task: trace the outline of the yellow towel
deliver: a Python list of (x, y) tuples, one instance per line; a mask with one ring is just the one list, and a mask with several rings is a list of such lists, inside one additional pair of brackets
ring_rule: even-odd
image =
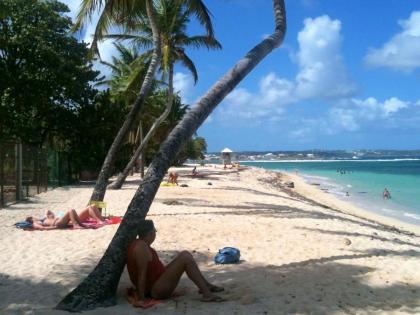
[(163, 182), (159, 185), (162, 187), (162, 186), (165, 187), (169, 187), (178, 186), (176, 184), (172, 183)]

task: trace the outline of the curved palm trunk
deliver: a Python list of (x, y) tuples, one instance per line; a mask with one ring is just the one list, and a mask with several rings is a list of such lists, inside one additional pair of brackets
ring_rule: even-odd
[(152, 6), (152, 0), (147, 0), (146, 5), (148, 18), (153, 32), (153, 36), (154, 48), (150, 64), (138, 96), (118, 133), (111, 146), (104, 161), (93, 191), (90, 200), (96, 200), (103, 201), (109, 177), (112, 175), (111, 173), (117, 153), (121, 146), (137, 115), (141, 109), (145, 99), (151, 87), (157, 67), (160, 61), (161, 55), (161, 47), (158, 29), (154, 17)]
[[(144, 152), (142, 152), (140, 155), (140, 175), (142, 180), (144, 177), (144, 168), (145, 160), (144, 162), (145, 157)], [(143, 130), (141, 122), (140, 123), (140, 144), (143, 140)], [(144, 147), (143, 151), (145, 150), (145, 148)]]
[(134, 166), (136, 162), (140, 155), (144, 150), (149, 141), (155, 133), (161, 123), (166, 119), (170, 112), (172, 107), (173, 99), (173, 66), (171, 63), (169, 71), (169, 84), (168, 91), (167, 104), (165, 110), (155, 121), (151, 127), (141, 143), (135, 152), (122, 173), (120, 173), (116, 181), (108, 186), (108, 189), (120, 189), (124, 183), (127, 177)]
[(191, 111), (187, 113), (181, 121), (173, 130), (161, 146), (159, 151), (149, 167), (144, 180), (139, 186), (115, 235), (105, 253), (95, 268), (83, 282), (60, 302), (55, 308), (72, 311), (78, 311), (90, 309), (101, 306), (115, 305), (115, 293), (120, 277), (125, 265), (125, 256), (128, 245), (136, 236), (136, 228), (139, 224), (145, 218), (161, 182), (169, 167), (171, 162), (185, 141), (189, 139), (208, 116), (230, 91), (234, 89), (237, 85), (264, 57), (281, 44), (286, 28), (286, 22), (284, 4), (284, 0), (273, 0), (274, 6), (276, 27), (274, 33), (255, 47), (213, 86)]

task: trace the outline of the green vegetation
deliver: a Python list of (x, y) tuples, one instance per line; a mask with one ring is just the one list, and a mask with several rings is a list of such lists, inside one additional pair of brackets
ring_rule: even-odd
[[(70, 159), (73, 172), (78, 174), (85, 170), (98, 173), (105, 156), (140, 90), (148, 67), (147, 59), (151, 55), (118, 43), (119, 58), (114, 58), (111, 64), (112, 74), (110, 78), (102, 81), (107, 91), (97, 91), (99, 72), (93, 70), (88, 49), (84, 43), (79, 43), (72, 33), (73, 23), (65, 14), (68, 10), (66, 5), (54, 0), (2, 0), (0, 4), (0, 82), (0, 142), (7, 140), (18, 140), (42, 148), (47, 148), (65, 152)], [(166, 89), (155, 80), (152, 86), (152, 92), (146, 100), (146, 105), (133, 124), (131, 133), (126, 136), (116, 158), (114, 171), (123, 169), (138, 144), (132, 135), (138, 133), (138, 127), (141, 120), (144, 130), (148, 130), (155, 120), (165, 109), (167, 98)], [(150, 161), (162, 142), (186, 111), (187, 106), (181, 103), (180, 97), (175, 96), (171, 112), (156, 132), (147, 147), (146, 161)]]
[(68, 34), (72, 23), (69, 19), (61, 14), (69, 10), (64, 4), (54, 1), (3, 0), (0, 19), (0, 86), (0, 124), (1, 128), (0, 139), (11, 138), (19, 138), (25, 142), (41, 146), (47, 143), (56, 143), (66, 139), (74, 127), (75, 116), (80, 109), (90, 105), (95, 98), (97, 92), (90, 87), (89, 82), (95, 81), (98, 73), (92, 70), (92, 65), (87, 61), (87, 47)]

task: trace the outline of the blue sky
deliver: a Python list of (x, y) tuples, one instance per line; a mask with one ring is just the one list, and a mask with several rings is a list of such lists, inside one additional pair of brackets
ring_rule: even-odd
[[(288, 31), (283, 45), (267, 57), (217, 108), (197, 133), (207, 139), (209, 151), (218, 151), (228, 146), (235, 151), (254, 150), (347, 149), (420, 149), (420, 1), (414, 0), (286, 0)], [(194, 86), (189, 73), (181, 67), (176, 68), (175, 83), (185, 102), (192, 105), (230, 68), (249, 50), (273, 30), (272, 0), (207, 0), (206, 4), (212, 13), (216, 36), (223, 46), (221, 51), (192, 50), (188, 52), (197, 67), (200, 81)], [(107, 42), (101, 45), (102, 56), (106, 59), (113, 55), (112, 43)], [(82, 32), (81, 39), (88, 42), (93, 29), (92, 24)], [(77, 10), (80, 0), (66, 0), (74, 16)], [(202, 29), (193, 22), (189, 31), (190, 35), (203, 34)]]

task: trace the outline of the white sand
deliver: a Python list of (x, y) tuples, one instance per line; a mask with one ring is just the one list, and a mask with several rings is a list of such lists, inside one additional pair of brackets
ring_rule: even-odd
[[(275, 173), (254, 169), (239, 172), (212, 167), (198, 169), (209, 176), (205, 180), (184, 177), (192, 168), (179, 168), (180, 184), (185, 183), (190, 187), (161, 187), (149, 213), (149, 218), (154, 220), (158, 230), (157, 240), (153, 245), (166, 263), (180, 250), (192, 251), (206, 276), (216, 283), (225, 286), (226, 292), (220, 295), (229, 300), (223, 303), (201, 303), (196, 289), (186, 277), (181, 280), (180, 288), (186, 290), (186, 295), (153, 307), (145, 312), (152, 314), (409, 314), (420, 313), (420, 234), (418, 228), (370, 214), (345, 203), (305, 183), (298, 177), (290, 175), (296, 186), (294, 190), (331, 208), (318, 205), (295, 194), (289, 194), (269, 182), (280, 184)], [(60, 230), (27, 232), (16, 229), (11, 225), (29, 215), (41, 215), (45, 209), (59, 211), (71, 208), (82, 209), (89, 197), (93, 186), (71, 186), (56, 189), (32, 198), (29, 202), (16, 204), (0, 211), (0, 314), (66, 314), (51, 309), (94, 268), (116, 230), (117, 225), (107, 226), (97, 230)], [(130, 177), (129, 184), (119, 191), (107, 191), (108, 208), (115, 216), (123, 214), (137, 187), (139, 177)], [(118, 304), (113, 307), (98, 309), (86, 313), (99, 314), (137, 314), (144, 311), (132, 308), (125, 300), (124, 291), (130, 284), (125, 271), (118, 290)], [(218, 249), (225, 246), (236, 246), (242, 251), (242, 262), (237, 265), (215, 265), (212, 260)], [(383, 222), (417, 234), (402, 233), (375, 222)]]

